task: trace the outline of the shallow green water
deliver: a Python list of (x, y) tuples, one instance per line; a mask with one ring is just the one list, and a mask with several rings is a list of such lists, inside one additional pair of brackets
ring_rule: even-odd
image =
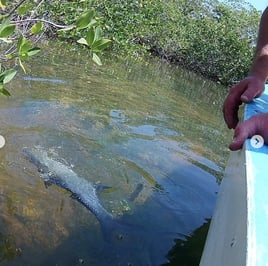
[[(198, 265), (206, 235), (209, 220), (214, 208), (219, 183), (228, 154), (227, 145), (227, 132), (222, 118), (221, 107), (226, 91), (213, 83), (162, 62), (138, 63), (108, 60), (102, 68), (93, 66), (85, 54), (64, 50), (58, 55), (46, 54), (32, 62), (27, 75), (20, 74), (11, 85), (12, 98), (0, 98), (0, 134), (6, 138), (6, 146), (0, 150), (1, 163), (0, 184), (0, 259), (1, 265), (188, 265)], [(109, 234), (116, 234), (116, 227), (110, 232), (103, 232), (97, 218), (77, 201), (70, 197), (70, 193), (53, 185), (46, 189), (36, 169), (23, 155), (22, 150), (24, 146), (31, 147), (40, 146), (55, 156), (79, 175), (93, 184), (101, 184), (107, 188), (99, 192), (99, 200), (106, 209), (119, 219), (125, 229), (127, 237), (109, 240)]]

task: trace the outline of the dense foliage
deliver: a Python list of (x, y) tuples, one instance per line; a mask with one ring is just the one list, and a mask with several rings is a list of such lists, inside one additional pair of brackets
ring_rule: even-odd
[(229, 84), (239, 80), (247, 74), (253, 56), (255, 43), (260, 16), (259, 12), (243, 0), (229, 1), (225, 2), (214, 0), (115, 0), (97, 0), (85, 1), (54, 1), (50, 4), (50, 8), (54, 7), (53, 18), (62, 22), (62, 15), (68, 13), (72, 19), (76, 12), (93, 6), (102, 20), (102, 29), (113, 41), (113, 48), (116, 53), (138, 57), (149, 52), (157, 55), (195, 71), (224, 84)]
[[(244, 77), (248, 71), (252, 60), (260, 15), (258, 11), (242, 0), (224, 2), (215, 0), (116, 0), (111, 0), (49, 1), (41, 0), (37, 1), (24, 1), (33, 4), (40, 5), (40, 14), (57, 24), (66, 25), (71, 25), (84, 10), (94, 9), (96, 13), (95, 21), (100, 25), (99, 31), (102, 31), (104, 35), (113, 40), (112, 48), (114, 53), (126, 56), (138, 57), (149, 54), (154, 54), (175, 63), (195, 71), (223, 84), (230, 84)], [(57, 36), (66, 39), (81, 38), (80, 43), (87, 45), (84, 30), (76, 31), (72, 30), (57, 32)], [(56, 30), (50, 30), (48, 35), (55, 35)]]
[(144, 48), (160, 56), (203, 74), (208, 77), (218, 81), (224, 84), (229, 84), (242, 78), (248, 71), (253, 55), (255, 42), (260, 15), (255, 9), (241, 1), (237, 1), (226, 3), (219, 2), (215, 0), (141, 0), (137, 1), (127, 0), (95, 0), (95, 7), (101, 13), (110, 36), (114, 38), (117, 48), (127, 50), (135, 54), (142, 51), (138, 44), (142, 44)]

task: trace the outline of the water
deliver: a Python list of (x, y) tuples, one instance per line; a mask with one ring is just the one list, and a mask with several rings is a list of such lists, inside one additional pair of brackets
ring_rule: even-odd
[[(13, 97), (0, 99), (0, 134), (6, 138), (6, 146), (0, 150), (0, 265), (194, 265), (198, 265), (216, 198), (219, 184), (228, 154), (227, 146), (228, 138), (221, 112), (221, 105), (226, 92), (223, 88), (185, 71), (162, 62), (139, 63), (125, 62), (110, 59), (100, 68), (91, 63), (85, 53), (61, 49), (61, 54), (54, 55), (52, 50), (32, 61), (28, 68), (28, 75), (19, 74), (9, 87)], [(55, 186), (45, 187), (36, 169), (21, 152), (24, 146), (31, 148), (40, 146), (55, 158), (70, 167), (73, 171), (93, 184), (101, 185), (105, 188), (99, 192), (99, 200), (106, 209), (119, 219), (125, 234), (122, 238), (115, 228), (108, 233), (103, 231), (97, 218), (71, 196), (69, 192)]]

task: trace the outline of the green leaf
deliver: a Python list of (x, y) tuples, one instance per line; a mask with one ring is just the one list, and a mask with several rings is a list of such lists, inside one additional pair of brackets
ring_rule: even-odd
[(80, 38), (77, 42), (80, 44), (87, 45), (88, 46), (87, 40), (84, 38)]
[(6, 96), (11, 96), (11, 95), (8, 90), (5, 89), (4, 86), (3, 82), (0, 82), (0, 93)]
[(1, 24), (0, 29), (0, 37), (3, 38), (10, 36), (15, 30), (16, 26), (15, 24), (11, 24), (5, 25), (6, 24)]
[(100, 66), (102, 65), (102, 63), (99, 57), (96, 53), (93, 53), (92, 58), (95, 63)]
[(97, 23), (98, 22), (94, 19), (92, 19), (88, 25), (87, 27), (89, 28), (95, 26)]
[(7, 91), (4, 87), (0, 86), (0, 93), (6, 96), (11, 96), (11, 95), (8, 90)]
[(24, 56), (28, 51), (30, 48), (31, 50), (31, 44), (30, 40), (26, 39), (25, 37), (21, 36), (18, 41), (18, 51), (20, 56)]
[(40, 52), (41, 50), (41, 49), (37, 47), (32, 47), (34, 48), (29, 49), (27, 53), (29, 55), (27, 56), (32, 56)]
[(19, 51), (19, 47), (21, 46), (23, 40), (23, 36), (21, 35), (18, 39), (17, 44), (17, 48)]
[(93, 9), (88, 10), (90, 11), (85, 12), (79, 17), (78, 18), (76, 21), (75, 26), (76, 24), (77, 29), (82, 29), (88, 27), (89, 24), (93, 18), (95, 13)]
[[(1, 73), (0, 77), (0, 81), (1, 79), (4, 85), (5, 84), (11, 81), (15, 76), (17, 72), (17, 71), (13, 69), (9, 69), (7, 70), (2, 73)], [(2, 77), (3, 74), (3, 81), (2, 79), (1, 77)]]
[(32, 26), (30, 30), (32, 34), (40, 34), (43, 30), (43, 23), (39, 21), (40, 22), (38, 22)]
[(88, 45), (91, 46), (93, 44), (95, 37), (95, 31), (93, 27), (89, 28), (89, 29), (86, 35), (86, 40)]
[(100, 39), (101, 39), (102, 33), (102, 31), (100, 27), (99, 26), (95, 28), (95, 35), (94, 42)]
[(95, 52), (99, 52), (105, 49), (111, 44), (111, 40), (103, 38), (104, 39), (100, 39), (93, 43), (92, 48), (93, 51)]
[(17, 11), (19, 16), (23, 16), (23, 15), (27, 14), (27, 13), (29, 9), (30, 8), (26, 5), (23, 5), (19, 7)]

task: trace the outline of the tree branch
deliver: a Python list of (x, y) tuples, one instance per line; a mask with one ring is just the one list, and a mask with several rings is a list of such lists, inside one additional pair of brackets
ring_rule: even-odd
[(25, 23), (28, 22), (42, 22), (48, 24), (49, 24), (57, 28), (63, 29), (65, 28), (74, 27), (74, 25), (67, 25), (69, 26), (64, 25), (60, 25), (50, 21), (44, 19), (40, 19), (36, 18), (38, 19), (28, 19), (18, 20), (10, 21), (10, 23), (19, 24)]

